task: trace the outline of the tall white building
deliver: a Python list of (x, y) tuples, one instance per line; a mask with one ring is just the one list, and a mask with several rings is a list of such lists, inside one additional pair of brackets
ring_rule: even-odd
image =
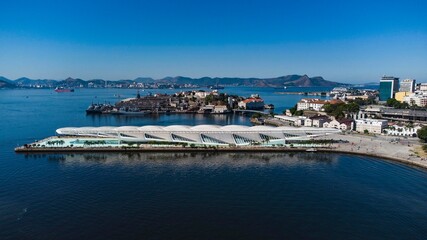
[(414, 79), (405, 79), (400, 82), (400, 87), (399, 91), (402, 92), (411, 92), (411, 93), (415, 91), (415, 86), (416, 80)]

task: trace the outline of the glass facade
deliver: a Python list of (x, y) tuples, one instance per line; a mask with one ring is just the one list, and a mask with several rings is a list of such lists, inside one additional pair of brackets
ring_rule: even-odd
[(382, 81), (380, 82), (379, 93), (379, 100), (382, 101), (386, 101), (391, 98), (393, 97), (393, 82), (389, 81)]

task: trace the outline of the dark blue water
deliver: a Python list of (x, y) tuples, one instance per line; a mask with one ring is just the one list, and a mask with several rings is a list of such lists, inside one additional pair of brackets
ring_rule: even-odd
[[(13, 149), (16, 145), (53, 135), (56, 128), (68, 126), (133, 125), (156, 124), (196, 124), (205, 123), (228, 124), (249, 124), (247, 118), (240, 116), (163, 115), (150, 117), (86, 116), (84, 110), (92, 100), (115, 100), (114, 94), (132, 97), (134, 90), (79, 90), (74, 93), (57, 94), (49, 90), (0, 90), (0, 115), (2, 119), (0, 134), (0, 239), (424, 239), (427, 234), (427, 171), (373, 158), (334, 154), (279, 154), (275, 153), (243, 154), (224, 153), (220, 154), (148, 153), (130, 154), (14, 154)], [(261, 95), (277, 106), (283, 107), (292, 106), (300, 96), (274, 94), (275, 90), (262, 89)], [(250, 94), (253, 89), (234, 89), (235, 92)]]

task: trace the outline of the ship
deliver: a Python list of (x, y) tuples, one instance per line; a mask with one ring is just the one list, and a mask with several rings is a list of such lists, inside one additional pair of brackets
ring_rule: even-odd
[(215, 85), (210, 85), (207, 87), (213, 90), (225, 89), (224, 88), (224, 86), (220, 86), (218, 82), (218, 80)]
[(137, 108), (121, 108), (116, 112), (114, 112), (114, 114), (125, 115), (145, 115), (151, 112), (152, 111), (142, 110), (141, 110)]
[(70, 88), (59, 87), (55, 88), (55, 92), (74, 92), (74, 89)]
[(210, 88), (211, 90), (215, 90), (224, 89), (224, 87), (222, 86), (215, 85), (217, 86), (211, 86)]
[(92, 103), (86, 110), (86, 113), (89, 114), (98, 114), (107, 113), (111, 111), (115, 107), (110, 104), (104, 103), (106, 104), (96, 104)]

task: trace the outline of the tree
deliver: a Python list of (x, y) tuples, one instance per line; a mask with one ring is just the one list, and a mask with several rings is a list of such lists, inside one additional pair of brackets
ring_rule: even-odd
[(208, 104), (212, 102), (214, 98), (214, 97), (211, 93), (209, 96), (208, 94), (205, 98), (205, 104)]
[(393, 107), (399, 103), (396, 99), (392, 98), (391, 98), (386, 101), (386, 105), (390, 107)]
[(398, 109), (408, 109), (410, 107), (408, 103), (404, 102), (402, 103), (393, 98), (391, 98), (387, 100), (386, 105), (387, 106), (392, 107)]
[[(294, 115), (296, 113), (297, 109), (297, 103), (295, 106), (289, 109), (291, 114)], [(283, 112), (286, 113), (286, 112), (287, 111)]]
[(369, 132), (366, 128), (364, 131), (364, 134), (369, 134)]
[(292, 115), (297, 116), (301, 116), (305, 113), (304, 112), (303, 110), (297, 110), (299, 111), (294, 111), (296, 112)]
[(355, 113), (359, 112), (359, 105), (357, 103), (353, 102), (350, 103), (345, 105), (346, 110), (351, 113)]
[(422, 127), (421, 129), (417, 130), (417, 132), (418, 138), (424, 142), (427, 142), (427, 126)]

